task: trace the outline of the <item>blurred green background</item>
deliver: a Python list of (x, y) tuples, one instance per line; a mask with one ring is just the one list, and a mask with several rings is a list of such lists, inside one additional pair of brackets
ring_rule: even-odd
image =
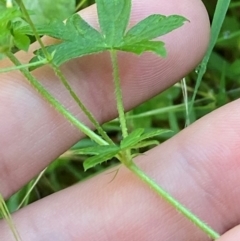
[[(185, 102), (191, 99), (194, 90), (198, 71), (198, 67), (186, 76), (185, 80), (179, 80), (179, 83), (159, 95), (136, 108), (127, 114), (129, 128), (132, 129), (139, 127), (143, 127), (148, 129), (161, 128), (173, 129), (173, 133), (161, 137), (160, 142), (164, 141), (184, 128), (189, 120), (193, 121), (203, 116), (217, 108), (239, 97), (240, 95), (240, 1), (232, 1), (231, 5), (226, 17), (219, 37), (207, 67), (207, 69), (197, 95), (193, 110), (188, 114)], [(108, 167), (117, 164), (117, 160), (111, 160), (86, 172), (83, 171), (82, 163), (86, 157), (73, 154), (74, 150), (91, 145), (91, 140), (85, 139), (79, 142), (71, 149), (65, 153), (51, 164), (44, 173), (23, 205), (35, 201), (78, 182), (83, 180), (88, 177), (102, 171)], [(23, 0), (29, 10), (36, 12), (32, 19), (36, 22), (47, 22), (57, 18), (64, 19), (76, 11), (76, 9), (82, 9), (94, 3), (94, 1), (57, 0), (55, 0), (53, 5), (51, 1), (43, 0)], [(8, 206), (11, 211), (16, 210), (22, 199), (30, 189), (34, 180), (8, 200)], [(117, 120), (114, 120), (109, 123), (103, 124), (105, 129), (114, 141), (119, 142), (121, 135)], [(214, 13), (217, 1), (210, 1), (204, 0), (211, 21)], [(0, 0), (0, 7), (4, 1)], [(146, 148), (139, 151), (146, 151)]]

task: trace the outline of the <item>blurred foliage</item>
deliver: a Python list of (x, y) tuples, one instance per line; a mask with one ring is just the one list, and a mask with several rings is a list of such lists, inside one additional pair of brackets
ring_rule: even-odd
[[(139, 127), (143, 127), (148, 129), (163, 128), (169, 128), (173, 130), (173, 134), (169, 134), (158, 140), (163, 141), (184, 128), (189, 114), (192, 120), (198, 119), (219, 107), (240, 97), (240, 92), (240, 1), (232, 1), (231, 7), (226, 18), (217, 43), (211, 56), (206, 73), (200, 87), (192, 113), (187, 113), (182, 90), (183, 86), (180, 82), (164, 92), (139, 106), (127, 114), (128, 124), (131, 130)], [(86, 172), (83, 171), (82, 162), (87, 157), (74, 155), (72, 150), (79, 148), (86, 147), (91, 145), (91, 141), (87, 139), (83, 139), (70, 150), (65, 153), (49, 166), (45, 174), (38, 183), (31, 194), (29, 199), (25, 204), (36, 200), (67, 187), (101, 171), (112, 165), (116, 165), (116, 160), (113, 160), (100, 166), (98, 166)], [(59, 4), (63, 2), (67, 4), (60, 7), (56, 4), (56, 0), (53, 5), (50, 1), (44, 1), (45, 3), (40, 5), (46, 10), (39, 10), (38, 14), (44, 13), (38, 16), (39, 21), (47, 21), (57, 16), (64, 18), (73, 12), (73, 1), (69, 1), (59, 0)], [(104, 124), (104, 128), (115, 142), (119, 142), (121, 137), (120, 130), (117, 120)], [(198, 70), (197, 68), (185, 78), (188, 100), (192, 96), (196, 80)], [(11, 210), (15, 210), (23, 196), (28, 191), (29, 184), (10, 199), (8, 203)], [(217, 0), (210, 1), (204, 0), (211, 21)], [(92, 4), (95, 1), (77, 1), (75, 8), (80, 9)], [(38, 8), (39, 1), (28, 0), (24, 0), (30, 10), (34, 4)], [(109, 173), (113, 178), (115, 173)]]
[(46, 0), (23, 0), (24, 3), (27, 8), (31, 14), (31, 18), (34, 23), (40, 24), (47, 23), (56, 19), (64, 20), (65, 19), (69, 16), (75, 12), (75, 8), (76, 0), (67, 0), (69, 1), (63, 0), (55, 0), (54, 3), (52, 1)]

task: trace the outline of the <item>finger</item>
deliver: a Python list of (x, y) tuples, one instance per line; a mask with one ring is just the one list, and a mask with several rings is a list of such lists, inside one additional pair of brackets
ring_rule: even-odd
[[(183, 241), (189, 240), (200, 241), (209, 241), (210, 238), (187, 220), (173, 208), (160, 198), (150, 189), (125, 168), (121, 167), (115, 179), (111, 182), (113, 174), (108, 171), (91, 179), (43, 199), (21, 210), (14, 215), (14, 221), (24, 241), (53, 240), (69, 241), (74, 240), (84, 240), (88, 241), (95, 240), (163, 240), (170, 241), (174, 240)], [(240, 196), (239, 186), (240, 174), (239, 160), (240, 156), (240, 129), (239, 125), (240, 119), (239, 109), (240, 99), (212, 113), (198, 121), (168, 141), (137, 158), (136, 162), (145, 172), (183, 204), (217, 231), (222, 234), (239, 223), (240, 216), (239, 206)], [(11, 234), (7, 225), (1, 225), (0, 229), (3, 240), (11, 240)]]
[(220, 238), (216, 241), (236, 241), (240, 240), (240, 226), (238, 226), (225, 233), (221, 238)]
[[(39, 96), (18, 73), (13, 73), (1, 76), (0, 89), (0, 99), (1, 103), (0, 110), (0, 144), (1, 148), (0, 161), (0, 189), (4, 196), (8, 196), (29, 180), (58, 156), (78, 140), (82, 135)], [(177, 81), (193, 68), (202, 57), (208, 43), (209, 25), (207, 15), (201, 1), (184, 0), (180, 1), (173, 0), (167, 1), (141, 1), (133, 1), (133, 15), (131, 20), (133, 24), (152, 13), (173, 14), (180, 14), (186, 16), (191, 22), (164, 37), (169, 54), (166, 59), (161, 59), (152, 54), (145, 54), (141, 57), (137, 57), (130, 54), (120, 54), (120, 67), (125, 107), (129, 109), (156, 94)], [(94, 114), (99, 121), (103, 122), (116, 116), (116, 109), (112, 79), (112, 71), (108, 54), (100, 54), (73, 60), (61, 67), (72, 86), (86, 105)], [(44, 67), (34, 73), (56, 98), (60, 99), (65, 106), (82, 121), (89, 125), (89, 123), (67, 92), (62, 86), (48, 67)], [(83, 16), (95, 26), (96, 22), (95, 6), (83, 11)], [(31, 56), (21, 53), (17, 56), (24, 61)], [(9, 65), (6, 61), (1, 62), (1, 66)]]

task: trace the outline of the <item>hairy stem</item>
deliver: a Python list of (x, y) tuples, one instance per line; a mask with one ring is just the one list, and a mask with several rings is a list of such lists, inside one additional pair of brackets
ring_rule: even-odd
[(51, 56), (46, 49), (31, 19), (24, 5), (22, 0), (17, 0), (18, 3), (21, 9), (24, 14), (26, 19), (30, 26), (34, 34), (34, 35), (39, 43), (44, 54), (49, 63), (62, 83), (69, 92), (72, 97), (78, 105), (94, 126), (102, 137), (110, 144), (114, 144), (114, 143), (109, 137), (100, 125), (99, 123), (93, 115), (86, 107), (71, 87), (67, 81), (59, 67), (52, 63), (52, 58)]
[(26, 19), (26, 20), (30, 26), (33, 32), (35, 37), (36, 37), (36, 39), (40, 45), (41, 48), (44, 54), (48, 61), (49, 62), (51, 62), (52, 57), (51, 56), (46, 49), (44, 44), (41, 39), (41, 38), (37, 32), (36, 28), (35, 28), (34, 24), (31, 19), (26, 8), (25, 7), (25, 6), (22, 0), (16, 0), (16, 1), (18, 4)]
[(33, 67), (40, 65), (48, 63), (46, 59), (44, 59), (33, 63), (25, 64), (20, 65), (22, 66), (17, 66), (6, 68), (0, 69), (0, 73), (4, 73), (9, 72), (16, 70), (20, 70), (19, 69), (32, 67), (35, 66)]
[(61, 81), (65, 87), (69, 92), (72, 97), (81, 109), (91, 122), (97, 130), (100, 135), (110, 144), (114, 144), (114, 143), (111, 139), (106, 133), (100, 125), (99, 123), (93, 115), (87, 108), (80, 99), (71, 87), (67, 81), (63, 74), (58, 67), (53, 64), (52, 65), (52, 66), (56, 74)]
[[(85, 134), (94, 141), (100, 145), (107, 145), (108, 143), (90, 129), (82, 123), (68, 111), (67, 111), (65, 107), (48, 92), (38, 81), (28, 70), (23, 68), (24, 69), (20, 69), (21, 72), (29, 82), (43, 97), (46, 100), (61, 114), (70, 122), (79, 129), (79, 130)], [(20, 66), (21, 64), (15, 56), (10, 52), (6, 53), (6, 54), (11, 61), (17, 66)]]
[(130, 162), (132, 163), (126, 167), (129, 169), (145, 183), (152, 189), (160, 196), (188, 219), (203, 231), (211, 238), (215, 240), (216, 239), (220, 237), (220, 235), (209, 226), (201, 220), (188, 209), (185, 207), (179, 202), (174, 198), (166, 191), (162, 188), (150, 178), (138, 167), (132, 162)]
[(115, 93), (116, 97), (118, 114), (119, 114), (119, 119), (122, 131), (123, 138), (127, 137), (128, 135), (128, 133), (126, 121), (124, 110), (122, 94), (121, 88), (119, 71), (117, 57), (117, 51), (113, 50), (110, 51), (110, 52), (113, 70), (113, 76), (115, 88)]

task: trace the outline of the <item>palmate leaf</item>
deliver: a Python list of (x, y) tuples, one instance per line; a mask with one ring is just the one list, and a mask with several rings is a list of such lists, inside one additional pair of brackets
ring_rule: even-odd
[(96, 146), (84, 148), (76, 151), (73, 153), (78, 154), (93, 155), (95, 156), (90, 157), (85, 160), (83, 165), (85, 170), (86, 170), (94, 166), (110, 159), (117, 155), (120, 151), (123, 151), (129, 149), (135, 149), (148, 146), (151, 145), (157, 145), (159, 141), (153, 140), (146, 140), (162, 134), (164, 134), (170, 131), (171, 130), (163, 130), (163, 129), (151, 131), (152, 132), (144, 133), (144, 128), (138, 128), (132, 132), (125, 138), (121, 141), (120, 146), (121, 147), (114, 145)]
[[(100, 27), (100, 32), (99, 32), (91, 26), (77, 14), (72, 15), (64, 24), (61, 21), (53, 22), (46, 25), (35, 26), (40, 35), (47, 35), (60, 40), (57, 44), (45, 47), (53, 57), (52, 62), (58, 66), (74, 58), (101, 52), (108, 50), (117, 50), (129, 52), (140, 55), (144, 52), (149, 51), (153, 52), (158, 55), (164, 57), (166, 56), (166, 50), (163, 42), (153, 40), (153, 39), (170, 32), (183, 25), (187, 19), (177, 15), (165, 16), (158, 14), (152, 15), (144, 19), (131, 28), (130, 30), (126, 31), (129, 20), (131, 8), (131, 0), (96, 0)], [(37, 61), (44, 57), (42, 51), (40, 50), (35, 52), (36, 56), (31, 62)], [(32, 34), (32, 30), (28, 27), (16, 29), (24, 34)]]

